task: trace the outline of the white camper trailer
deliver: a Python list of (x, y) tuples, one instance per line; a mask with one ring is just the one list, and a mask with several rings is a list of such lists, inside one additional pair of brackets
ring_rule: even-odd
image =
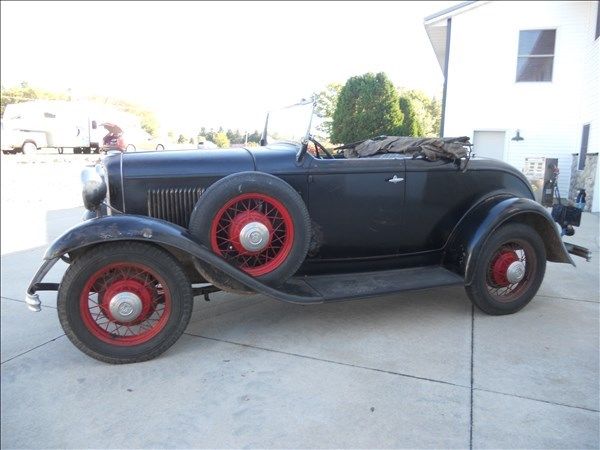
[(139, 121), (135, 116), (101, 105), (91, 103), (43, 100), (37, 100), (7, 105), (3, 116), (2, 139), (2, 152), (7, 153), (31, 153), (40, 148), (56, 148), (60, 154), (64, 148), (73, 148), (73, 153), (84, 153), (99, 152), (106, 130), (100, 125), (105, 122), (116, 122), (121, 124), (125, 127), (133, 127), (138, 126)]

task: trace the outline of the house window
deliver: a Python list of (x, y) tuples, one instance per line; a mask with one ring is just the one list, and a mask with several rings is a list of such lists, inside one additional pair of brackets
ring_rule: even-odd
[(547, 82), (552, 81), (553, 62), (555, 46), (556, 30), (522, 30), (519, 35), (519, 43), (516, 82)]
[(582, 138), (581, 143), (581, 147), (579, 155), (578, 170), (584, 170), (587, 153), (589, 136), (590, 124), (587, 124), (583, 126)]

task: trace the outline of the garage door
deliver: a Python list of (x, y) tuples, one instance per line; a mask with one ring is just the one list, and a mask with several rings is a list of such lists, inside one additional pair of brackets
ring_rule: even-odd
[(492, 131), (476, 130), (474, 133), (473, 146), (473, 150), (476, 156), (493, 158), (501, 160), (504, 158), (505, 136), (505, 131)]

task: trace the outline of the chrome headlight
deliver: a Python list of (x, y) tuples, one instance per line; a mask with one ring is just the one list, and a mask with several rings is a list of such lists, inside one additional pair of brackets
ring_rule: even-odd
[(81, 172), (82, 190), (82, 197), (85, 208), (91, 211), (96, 211), (106, 197), (107, 193), (107, 185), (102, 175), (102, 168), (97, 166), (95, 167), (87, 167)]

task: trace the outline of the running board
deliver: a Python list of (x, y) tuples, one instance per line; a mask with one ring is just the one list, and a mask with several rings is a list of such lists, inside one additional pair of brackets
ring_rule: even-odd
[(286, 301), (289, 295), (296, 297), (304, 297), (307, 301), (298, 303), (320, 303), (383, 296), (405, 291), (423, 289), (440, 286), (463, 284), (464, 278), (439, 266), (426, 266), (414, 268), (398, 269), (385, 271), (322, 275), (298, 276), (293, 278), (278, 289), (282, 295), (275, 298)]

